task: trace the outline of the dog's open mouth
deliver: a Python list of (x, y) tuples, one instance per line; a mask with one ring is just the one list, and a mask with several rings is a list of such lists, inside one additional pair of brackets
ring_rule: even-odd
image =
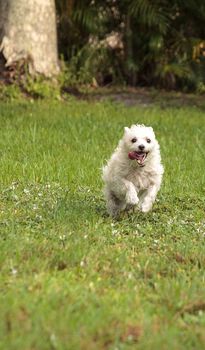
[(144, 162), (146, 158), (148, 153), (144, 152), (141, 152), (133, 151), (128, 153), (128, 157), (132, 160), (136, 160), (139, 165), (143, 165)]

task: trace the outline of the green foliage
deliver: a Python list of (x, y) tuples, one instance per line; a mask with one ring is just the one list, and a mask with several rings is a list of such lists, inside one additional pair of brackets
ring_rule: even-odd
[[(70, 60), (68, 64), (65, 65), (63, 75), (65, 79), (65, 85), (69, 85), (73, 86), (82, 84), (86, 84), (91, 85), (97, 81), (101, 85), (106, 77), (112, 76), (112, 80), (116, 83), (122, 83), (123, 79), (120, 68), (119, 64), (113, 58), (111, 50), (107, 49), (102, 45), (98, 46), (94, 44), (93, 47), (87, 44)], [(99, 70), (99, 66), (102, 68)]]
[(4, 83), (0, 84), (0, 100), (8, 100), (12, 101), (21, 99), (22, 97), (22, 95), (21, 90), (17, 84), (2, 84)]
[[(73, 101), (66, 103), (39, 101), (35, 103), (17, 101), (1, 104), (0, 134), (0, 225), (1, 229), (0, 250), (1, 285), (0, 302), (0, 343), (2, 349), (103, 349), (145, 350), (156, 349), (203, 349), (205, 345), (204, 331), (205, 317), (205, 303), (204, 273), (205, 255), (204, 185), (205, 113), (197, 108), (125, 108), (121, 105)], [(160, 143), (165, 172), (163, 184), (153, 211), (148, 214), (137, 213), (123, 216), (120, 221), (114, 221), (107, 216), (102, 191), (101, 168), (116, 146), (125, 125), (130, 125), (134, 122), (143, 123), (154, 127)]]
[(197, 92), (200, 94), (204, 94), (205, 92), (205, 84), (201, 82), (200, 82), (197, 87)]
[[(113, 83), (120, 81), (133, 85), (153, 85), (170, 89), (198, 90), (198, 86), (205, 83), (205, 37), (204, 22), (205, 4), (203, 0), (176, 0), (172, 1), (166, 0), (153, 1), (149, 0), (129, 0), (123, 1), (105, 0), (85, 1), (77, 0), (69, 2), (56, 0), (59, 19), (58, 23), (59, 41), (59, 48), (60, 52), (71, 67), (72, 75), (77, 75), (77, 81), (83, 83), (97, 80), (100, 85), (106, 84), (107, 80)], [(122, 44), (113, 48), (105, 45), (103, 49), (103, 60), (99, 48), (109, 35), (115, 33), (120, 34)], [(97, 45), (93, 48), (93, 39)], [(198, 74), (199, 69), (203, 74)], [(197, 69), (193, 68), (198, 65)]]
[(169, 18), (170, 14), (170, 10), (165, 2), (160, 1), (162, 0), (158, 0), (154, 2), (150, 0), (142, 0), (134, 1), (136, 0), (131, 0), (129, 3), (129, 8), (128, 13), (135, 18), (138, 18), (139, 21), (146, 26), (150, 28), (154, 28), (152, 27), (158, 28), (159, 32), (159, 33), (163, 33), (166, 34), (167, 30), (169, 27), (170, 20)]
[(42, 99), (42, 98), (59, 99), (60, 97), (60, 86), (58, 81), (50, 80), (48, 80), (41, 76), (32, 77), (28, 75), (27, 75), (25, 80), (22, 83), (21, 89), (22, 88), (24, 93), (28, 94), (29, 97), (37, 98)]

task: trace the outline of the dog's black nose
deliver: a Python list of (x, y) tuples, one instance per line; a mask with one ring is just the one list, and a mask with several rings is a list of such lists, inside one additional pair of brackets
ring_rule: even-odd
[(144, 150), (145, 146), (143, 145), (139, 145), (138, 147), (142, 152)]

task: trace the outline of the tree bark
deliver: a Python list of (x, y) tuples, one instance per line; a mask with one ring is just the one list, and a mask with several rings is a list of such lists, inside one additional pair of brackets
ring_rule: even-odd
[(53, 76), (59, 72), (59, 68), (57, 54), (57, 45), (56, 22), (55, 5), (54, 0), (0, 0), (0, 51), (3, 56), (5, 62), (5, 66), (8, 67), (22, 59), (27, 60), (30, 74), (39, 73), (49, 77)]

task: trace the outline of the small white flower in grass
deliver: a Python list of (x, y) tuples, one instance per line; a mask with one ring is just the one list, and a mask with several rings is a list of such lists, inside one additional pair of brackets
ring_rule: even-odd
[(167, 221), (167, 224), (170, 225), (173, 223), (173, 220), (171, 219)]
[(38, 196), (41, 197), (44, 195), (40, 192), (39, 194), (38, 192)]
[(133, 336), (132, 335), (128, 335), (127, 339), (130, 343), (133, 339)]
[(154, 242), (156, 244), (158, 244), (158, 240), (155, 239)]
[(118, 231), (116, 230), (112, 230), (112, 234), (114, 235), (118, 234)]
[(132, 279), (133, 275), (130, 271), (128, 274), (128, 279)]
[(94, 288), (94, 283), (92, 282), (89, 283), (89, 287), (92, 291), (96, 288)]
[(56, 348), (57, 345), (57, 339), (55, 334), (53, 332), (50, 337), (50, 339), (52, 343)]
[(84, 239), (87, 239), (88, 237), (88, 235), (84, 235)]
[(83, 259), (80, 263), (80, 266), (83, 267), (85, 266), (85, 263)]
[(64, 241), (66, 238), (66, 236), (65, 235), (61, 235), (59, 236), (60, 240)]
[(23, 191), (25, 194), (29, 194), (31, 192), (29, 190), (25, 188)]
[(140, 232), (136, 230), (136, 231), (133, 232), (134, 235), (138, 235), (139, 237), (143, 236), (139, 233)]
[(37, 210), (38, 208), (38, 207), (35, 203), (33, 206), (33, 210)]
[(16, 275), (18, 273), (17, 269), (13, 268), (11, 270), (12, 275)]

